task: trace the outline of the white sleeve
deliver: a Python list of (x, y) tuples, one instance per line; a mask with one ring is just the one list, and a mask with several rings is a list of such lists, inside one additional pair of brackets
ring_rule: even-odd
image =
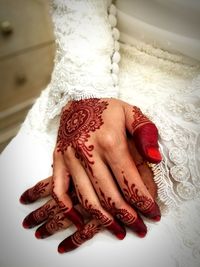
[(116, 17), (116, 7), (107, 0), (51, 0), (51, 12), (54, 25), (55, 37), (57, 46), (54, 69), (52, 75), (51, 81), (49, 85), (49, 90), (47, 110), (48, 118), (53, 118), (60, 113), (63, 106), (70, 100), (76, 100), (86, 98), (118, 97), (118, 73), (119, 69), (118, 64), (120, 60), (119, 47), (118, 38), (119, 40), (119, 32), (116, 27), (117, 22)]

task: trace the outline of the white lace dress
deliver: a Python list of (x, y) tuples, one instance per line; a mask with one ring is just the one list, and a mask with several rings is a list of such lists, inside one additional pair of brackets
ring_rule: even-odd
[[(4, 241), (0, 254), (0, 266), (75, 266), (110, 266), (165, 267), (200, 267), (200, 199), (200, 171), (199, 167), (200, 151), (200, 64), (194, 60), (182, 55), (170, 53), (146, 44), (131, 37), (131, 42), (120, 43), (120, 34), (117, 28), (116, 7), (108, 1), (89, 0), (85, 1), (71, 0), (53, 0), (51, 4), (51, 12), (55, 28), (57, 47), (54, 69), (50, 83), (38, 99), (30, 111), (18, 134), (1, 155), (1, 176), (6, 177), (6, 181), (2, 179), (0, 188), (5, 188), (1, 194), (1, 210), (2, 218), (1, 236)], [(33, 231), (26, 232), (20, 225), (24, 216), (38, 204), (26, 208), (17, 203), (17, 199), (24, 190), (35, 182), (45, 177), (51, 173), (52, 151), (55, 143), (61, 108), (71, 99), (89, 98), (90, 97), (117, 97), (140, 107), (157, 125), (160, 133), (160, 144), (164, 160), (158, 165), (152, 165), (155, 177), (159, 190), (159, 200), (163, 215), (161, 220), (158, 224), (147, 222), (149, 230), (148, 236), (141, 240), (129, 233), (124, 241), (117, 241), (106, 232), (101, 233), (95, 238), (72, 253), (61, 256), (56, 254), (56, 247), (61, 240), (72, 231), (68, 230), (58, 234), (48, 240), (33, 240)]]

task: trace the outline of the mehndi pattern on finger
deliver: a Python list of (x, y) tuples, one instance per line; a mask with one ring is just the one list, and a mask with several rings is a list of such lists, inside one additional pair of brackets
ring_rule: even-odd
[(122, 174), (125, 187), (123, 189), (124, 195), (127, 201), (130, 203), (140, 211), (144, 215), (156, 221), (159, 221), (161, 217), (160, 209), (159, 208), (156, 202), (152, 199), (151, 198), (140, 193), (140, 191), (134, 183), (130, 184), (129, 184), (128, 180), (125, 176), (124, 172), (122, 170)]
[(87, 224), (84, 228), (78, 231), (72, 236), (72, 240), (75, 245), (79, 246), (86, 241), (90, 239), (97, 233), (101, 230), (101, 226), (99, 225), (91, 224)]
[(92, 204), (89, 203), (88, 199), (83, 199), (83, 197), (79, 190), (77, 190), (77, 193), (80, 199), (83, 206), (86, 210), (88, 212), (96, 219), (100, 221), (102, 225), (106, 227), (107, 226), (111, 224), (112, 220), (113, 219), (111, 219), (106, 216), (99, 210), (94, 208)]
[(133, 132), (140, 126), (146, 123), (151, 123), (151, 122), (141, 111), (138, 107), (134, 106), (133, 107), (132, 111), (133, 115), (133, 118), (134, 120), (131, 125), (132, 127)]
[(34, 202), (36, 200), (45, 193), (47, 186), (48, 188), (49, 182), (40, 182), (33, 187), (25, 191), (20, 198), (20, 202), (24, 204), (26, 204)]

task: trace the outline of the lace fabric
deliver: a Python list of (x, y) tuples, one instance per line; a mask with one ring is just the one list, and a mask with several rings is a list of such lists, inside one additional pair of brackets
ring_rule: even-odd
[(51, 13), (54, 26), (55, 37), (57, 46), (55, 61), (55, 66), (52, 74), (52, 78), (49, 87), (49, 100), (47, 106), (47, 119), (53, 119), (56, 115), (60, 114), (62, 108), (69, 100), (95, 97), (99, 98), (104, 97), (118, 97), (117, 78), (114, 67), (118, 62), (117, 58), (118, 54), (115, 48), (119, 37), (118, 31), (116, 28), (115, 7), (107, 1), (89, 0), (84, 1), (70, 0), (51, 0)]
[(198, 65), (188, 65), (177, 60), (177, 55), (172, 61), (169, 57), (169, 55), (166, 51), (166, 58), (164, 51), (148, 46), (145, 50), (143, 45), (138, 42), (136, 46), (121, 45), (121, 55), (122, 55), (120, 79), (120, 97), (131, 104), (138, 105), (155, 123), (158, 127), (160, 136), (160, 143), (162, 150), (164, 161), (159, 165), (152, 166), (156, 180), (159, 184), (159, 197), (167, 206), (174, 207), (179, 206), (182, 201), (192, 199), (198, 197), (200, 192), (200, 179), (199, 160), (200, 156), (199, 151), (199, 140), (200, 126), (199, 122), (200, 92), (200, 78)]
[(121, 44), (121, 56), (119, 82), (120, 92), (120, 98), (132, 104), (139, 106), (145, 114), (147, 114), (158, 127), (160, 137), (159, 142), (163, 157), (163, 161), (159, 165), (150, 164), (154, 173), (154, 179), (158, 186), (159, 203), (162, 208), (162, 213), (171, 217), (174, 224), (174, 231), (176, 234), (176, 238), (182, 240), (183, 245), (179, 247), (181, 256), (173, 256), (178, 259), (177, 266), (193, 266), (191, 263), (198, 265), (200, 260), (200, 232), (199, 228), (200, 208), (200, 130), (199, 118), (200, 98), (200, 65), (196, 65), (186, 64), (184, 58), (177, 60), (178, 54), (174, 58), (172, 53), (169, 58), (169, 53), (155, 48), (136, 41), (136, 46)]

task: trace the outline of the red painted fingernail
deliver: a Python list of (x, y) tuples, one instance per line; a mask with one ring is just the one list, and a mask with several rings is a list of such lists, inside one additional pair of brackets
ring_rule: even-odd
[(157, 149), (159, 148), (153, 147), (147, 147), (146, 150), (146, 152), (149, 158), (151, 158), (151, 162), (155, 163), (159, 163), (162, 159), (162, 157), (159, 150)]
[(31, 198), (30, 197), (28, 192), (30, 191), (28, 190), (26, 190), (21, 196), (19, 200), (22, 204), (26, 204), (33, 203), (35, 200)]
[(52, 235), (52, 234), (48, 232), (45, 226), (46, 225), (43, 225), (41, 226), (37, 229), (35, 233), (35, 237), (39, 239), (43, 239), (48, 237)]
[(143, 237), (145, 236), (147, 232), (147, 228), (142, 219), (138, 216), (138, 218), (130, 225), (128, 225), (132, 230), (138, 234), (138, 236)]
[(31, 203), (31, 200), (29, 199), (28, 190), (26, 190), (21, 196), (19, 200), (21, 203), (22, 204), (26, 204)]
[(114, 221), (108, 226), (105, 227), (112, 232), (117, 238), (121, 240), (125, 238), (126, 234), (126, 232), (125, 228), (120, 225), (115, 221)]
[(58, 247), (58, 252), (62, 254), (65, 253), (65, 249), (62, 247)]
[(161, 216), (156, 216), (152, 218), (153, 220), (158, 222), (159, 221), (161, 220)]
[(41, 239), (41, 235), (39, 231), (37, 231), (35, 232), (35, 236), (37, 239)]
[(149, 212), (145, 214), (144, 215), (149, 218), (155, 221), (160, 221), (161, 217), (161, 214), (160, 209), (157, 203), (155, 202), (153, 206), (150, 211), (151, 212)]
[(38, 224), (34, 217), (32, 213), (28, 215), (24, 220), (22, 224), (24, 228), (32, 228)]
[(71, 251), (77, 248), (78, 246), (73, 243), (71, 236), (67, 238), (60, 243), (58, 247), (58, 251), (59, 253), (63, 253)]
[(25, 218), (23, 222), (22, 221), (22, 226), (26, 229), (32, 228), (29, 226), (29, 225), (25, 220)]
[(82, 215), (79, 211), (72, 207), (71, 210), (66, 213), (67, 218), (73, 222), (77, 228), (77, 229), (81, 229), (84, 223), (84, 220)]
[(136, 132), (133, 133), (134, 139), (135, 137), (136, 146), (138, 150), (145, 159), (153, 163), (159, 163), (162, 159), (162, 157), (158, 148), (158, 131), (154, 123), (148, 123), (144, 125), (143, 125), (134, 131)]

